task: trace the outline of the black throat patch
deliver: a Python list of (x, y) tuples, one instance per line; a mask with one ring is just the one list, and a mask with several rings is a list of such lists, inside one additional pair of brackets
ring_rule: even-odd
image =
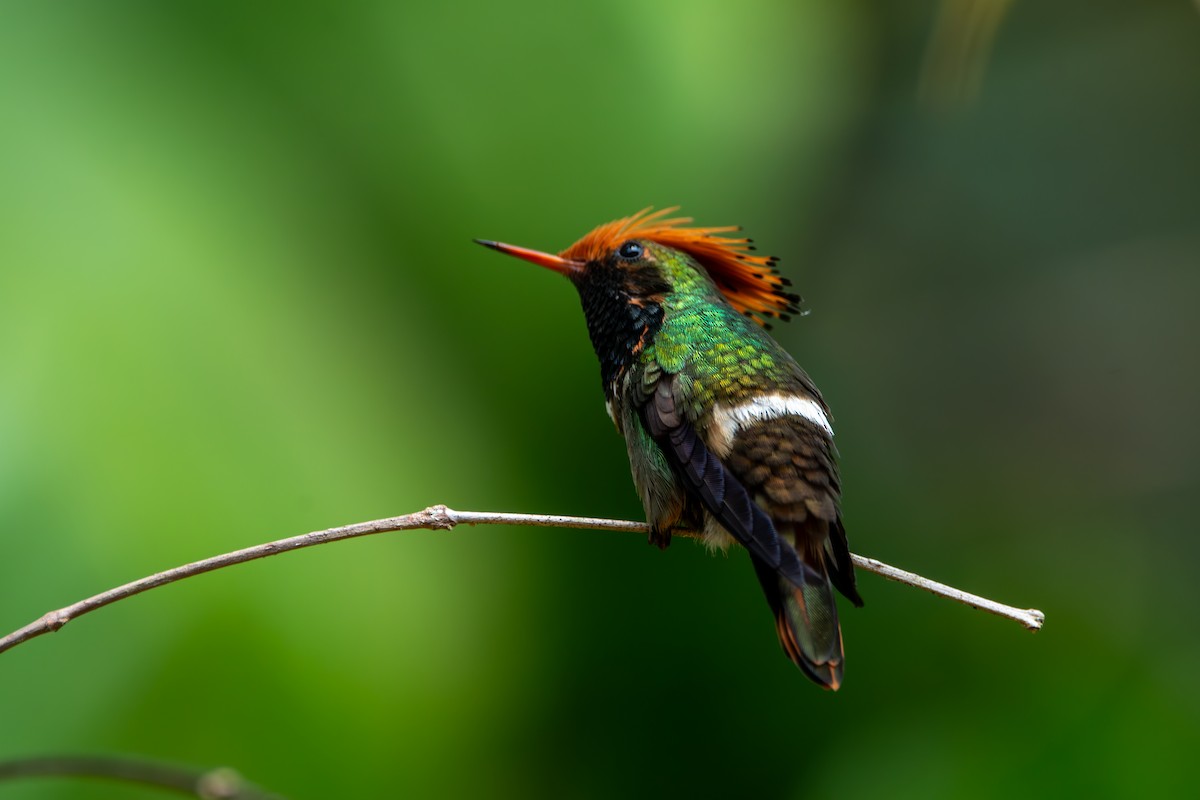
[(662, 323), (663, 313), (659, 298), (671, 288), (655, 267), (645, 267), (634, 270), (604, 263), (592, 263), (574, 280), (586, 319), (590, 338), (600, 363), (602, 381), (606, 398), (611, 400), (615, 383), (641, 351), (652, 342)]

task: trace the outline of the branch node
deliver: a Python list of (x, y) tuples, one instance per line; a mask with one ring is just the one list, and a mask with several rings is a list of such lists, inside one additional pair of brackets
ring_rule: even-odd
[(451, 530), (456, 526), (457, 522), (453, 511), (443, 504), (439, 504), (430, 507), (421, 512), (429, 521), (429, 525), (431, 529), (440, 530)]
[(205, 800), (227, 800), (241, 796), (245, 783), (240, 774), (231, 769), (222, 767), (203, 774), (196, 783), (195, 791), (197, 795)]
[(45, 627), (48, 632), (55, 632), (59, 630), (63, 627), (70, 621), (71, 617), (60, 610), (56, 610), (45, 613), (40, 621), (41, 625)]

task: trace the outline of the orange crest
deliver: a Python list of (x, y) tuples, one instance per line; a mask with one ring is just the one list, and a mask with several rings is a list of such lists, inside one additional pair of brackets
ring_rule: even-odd
[(565, 259), (584, 262), (602, 259), (627, 239), (643, 239), (687, 254), (705, 270), (733, 307), (765, 325), (769, 317), (787, 320), (790, 314), (798, 313), (799, 296), (787, 291), (790, 282), (775, 270), (776, 257), (753, 255), (752, 239), (746, 238), (731, 238), (721, 235), (741, 231), (737, 226), (701, 228), (684, 226), (694, 221), (689, 217), (663, 218), (679, 209), (673, 206), (651, 213), (649, 207), (633, 215), (597, 227), (559, 255)]

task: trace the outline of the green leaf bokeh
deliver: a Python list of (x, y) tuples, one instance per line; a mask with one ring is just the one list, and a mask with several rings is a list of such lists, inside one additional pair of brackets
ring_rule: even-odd
[[(822, 386), (836, 415), (853, 549), (1049, 616), (1040, 635), (865, 575), (865, 609), (843, 611), (848, 664), (843, 692), (818, 692), (782, 656), (744, 554), (713, 558), (686, 541), (660, 555), (634, 536), (490, 528), (388, 536), (323, 547), (197, 578), (115, 606), (0, 657), (0, 758), (63, 752), (122, 753), (202, 766), (226, 764), (287, 797), (1117, 797), (1178, 795), (1200, 731), (1196, 502), (1200, 485), (1200, 315), (1200, 15), (1186, 2), (1014, 4), (1003, 22), (973, 100), (924, 104), (917, 89), (938, 6), (879, 2), (342, 3), (298, 4), (72, 2), (0, 5), (0, 629), (142, 574), (260, 541), (428, 506), (638, 517), (622, 445), (608, 423), (577, 300), (565, 280), (475, 247), (475, 236), (557, 251), (594, 225), (650, 205), (681, 204), (703, 224), (743, 224), (794, 281), (814, 313), (776, 331)], [(45, 781), (0, 786), (0, 795), (22, 799), (115, 797), (113, 786)]]

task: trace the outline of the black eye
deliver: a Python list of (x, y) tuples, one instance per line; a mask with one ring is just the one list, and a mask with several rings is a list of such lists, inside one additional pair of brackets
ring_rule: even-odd
[(617, 251), (617, 255), (622, 259), (631, 261), (640, 258), (643, 253), (643, 247), (638, 242), (630, 240), (621, 244)]

